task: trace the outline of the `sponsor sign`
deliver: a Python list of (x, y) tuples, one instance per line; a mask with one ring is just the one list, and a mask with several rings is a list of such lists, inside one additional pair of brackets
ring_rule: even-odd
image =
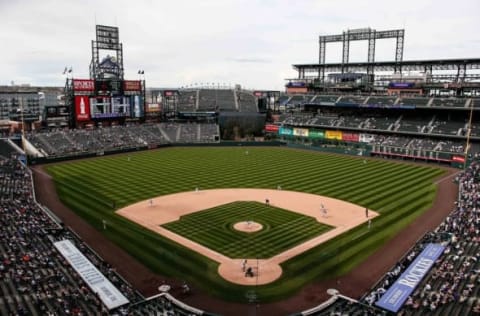
[(285, 127), (280, 127), (279, 130), (279, 134), (282, 135), (292, 136), (293, 134), (293, 130), (291, 128)]
[(177, 95), (178, 95), (178, 91), (176, 90), (164, 90), (163, 93), (164, 96), (167, 97), (171, 97)]
[(452, 157), (452, 161), (457, 162), (464, 163), (465, 161), (465, 157), (463, 156), (459, 156), (455, 155), (453, 156)]
[(76, 120), (79, 121), (86, 121), (90, 120), (90, 100), (88, 96), (75, 96), (75, 112)]
[(74, 79), (73, 80), (73, 90), (76, 91), (87, 91), (92, 92), (96, 89), (95, 88), (94, 80)]
[(359, 141), (365, 143), (369, 143), (373, 141), (374, 139), (374, 135), (372, 134), (360, 133), (359, 136)]
[(148, 106), (147, 107), (146, 111), (150, 113), (153, 113), (160, 112), (160, 104), (156, 103), (150, 103), (146, 105)]
[(268, 132), (275, 132), (275, 133), (279, 131), (279, 126), (277, 125), (270, 124), (266, 124), (265, 127), (265, 131)]
[(320, 130), (310, 130), (309, 133), (309, 138), (314, 139), (321, 139), (325, 138), (325, 132)]
[(63, 240), (54, 243), (54, 245), (57, 249), (95, 294), (96, 293), (106, 307), (110, 310), (123, 305), (129, 303), (128, 299), (90, 262), (78, 249), (70, 240)]
[(137, 118), (143, 117), (143, 99), (141, 96), (137, 95), (133, 96), (130, 96), (130, 102), (132, 117)]
[(142, 89), (141, 85), (141, 81), (137, 80), (126, 80), (124, 81), (123, 82), (123, 87), (124, 91), (141, 91)]
[(347, 133), (343, 132), (342, 135), (342, 140), (344, 141), (355, 142), (359, 142), (359, 134), (355, 133)]
[(333, 131), (327, 130), (325, 134), (325, 135), (327, 139), (331, 139), (342, 140), (342, 132), (340, 131)]
[(295, 136), (308, 137), (309, 131), (308, 129), (300, 128), (294, 128), (293, 131), (293, 135)]
[(304, 82), (290, 82), (286, 85), (289, 87), (305, 87), (306, 85), (306, 83)]
[(401, 308), (408, 297), (415, 289), (429, 271), (435, 262), (443, 252), (445, 248), (443, 245), (430, 243), (425, 248), (405, 271), (384, 294), (376, 304), (377, 306), (396, 313)]
[(393, 82), (389, 83), (389, 88), (401, 88), (399, 89), (406, 88), (410, 88), (414, 87), (415, 84), (410, 82)]

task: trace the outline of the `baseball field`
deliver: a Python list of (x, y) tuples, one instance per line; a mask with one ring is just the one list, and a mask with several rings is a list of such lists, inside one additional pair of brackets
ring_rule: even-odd
[[(258, 299), (264, 302), (278, 300), (292, 294), (311, 281), (331, 278), (343, 274), (361, 262), (414, 219), (431, 206), (436, 192), (435, 179), (444, 173), (442, 169), (431, 166), (406, 164), (385, 160), (323, 154), (315, 152), (280, 148), (247, 148), (238, 146), (233, 148), (205, 147), (196, 148), (178, 147), (50, 165), (46, 169), (54, 179), (58, 193), (63, 202), (97, 229), (155, 272), (185, 280), (211, 294), (226, 300), (243, 302), (247, 301), (246, 293), (251, 293), (251, 287), (232, 283), (221, 277), (218, 272), (218, 262), (117, 214), (117, 210), (142, 201), (156, 203), (158, 197), (189, 191), (234, 188), (269, 189), (302, 192), (346, 201), (374, 211), (380, 215), (372, 219), (370, 228), (360, 225), (281, 263), (282, 275), (273, 282), (257, 286), (255, 290)], [(162, 226), (183, 236), (234, 258), (254, 257), (263, 258), (271, 256), (331, 230), (329, 225), (315, 222), (312, 218), (282, 209), (269, 209), (258, 203), (240, 201), (191, 214)], [(232, 229), (234, 223), (249, 221), (253, 216), (264, 228), (258, 232), (250, 234)]]

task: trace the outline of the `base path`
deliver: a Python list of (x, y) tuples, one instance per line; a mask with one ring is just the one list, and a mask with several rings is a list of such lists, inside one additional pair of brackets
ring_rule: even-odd
[[(376, 212), (369, 210), (367, 219), (364, 207), (340, 200), (318, 195), (292, 191), (261, 189), (217, 189), (211, 190), (191, 191), (162, 196), (130, 205), (117, 211), (118, 214), (203, 255), (219, 263), (218, 273), (225, 279), (233, 283), (245, 285), (258, 285), (270, 283), (279, 278), (282, 274), (281, 263), (300, 254), (377, 216)], [(270, 205), (316, 218), (318, 222), (335, 227), (331, 230), (285, 251), (273, 257), (266, 259), (245, 258), (248, 264), (254, 271), (254, 277), (246, 277), (242, 263), (244, 259), (233, 259), (164, 228), (160, 225), (178, 220), (181, 216), (237, 201), (254, 201), (266, 204), (267, 200)]]

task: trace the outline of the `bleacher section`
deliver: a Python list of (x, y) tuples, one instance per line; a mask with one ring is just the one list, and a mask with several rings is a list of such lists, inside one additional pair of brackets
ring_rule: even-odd
[(426, 107), (430, 100), (430, 98), (425, 98), (417, 97), (413, 98), (406, 97), (402, 98), (398, 101), (397, 105), (411, 105), (421, 107)]
[(344, 104), (364, 104), (365, 101), (367, 97), (365, 96), (341, 96), (341, 97), (337, 102), (337, 103)]
[(43, 132), (32, 132), (27, 134), (27, 139), (41, 152), (50, 157), (83, 154), (81, 153), (104, 152), (142, 147), (150, 147), (173, 143), (187, 143), (210, 142), (218, 141), (218, 126), (214, 124), (162, 123), (148, 124), (107, 127), (90, 130), (82, 129), (66, 130)]
[(241, 112), (258, 112), (258, 108), (257, 107), (255, 98), (251, 93), (240, 91), (236, 91), (237, 99), (238, 104), (240, 113)]
[[(168, 294), (164, 293), (147, 300), (129, 284), (106, 262), (92, 250), (72, 231), (66, 228), (53, 216), (35, 202), (30, 171), (13, 156), (10, 158), (0, 157), (0, 257), (0, 315), (142, 315), (209, 315), (204, 312), (187, 305)], [(102, 302), (99, 296), (91, 290), (76, 271), (54, 246), (55, 242), (69, 240), (130, 303), (109, 310)], [(181, 287), (185, 296), (190, 290), (186, 283)], [(0, 149), (4, 153), (6, 144), (1, 142)]]
[(432, 102), (431, 105), (433, 107), (456, 107), (465, 108), (467, 99), (461, 98), (438, 98), (434, 97)]
[(192, 91), (184, 90), (179, 93), (178, 97), (178, 101), (177, 110), (181, 112), (195, 112), (196, 110), (197, 94), (197, 90)]
[(200, 89), (199, 92), (199, 111), (237, 111), (234, 97), (233, 90), (207, 89)]
[(431, 121), (432, 117), (427, 117), (423, 118), (419, 117), (410, 117), (408, 118), (402, 118), (398, 120), (397, 124), (394, 129), (395, 131), (404, 132), (419, 133), (423, 133), (425, 130), (425, 128), (429, 121)]
[[(480, 315), (480, 263), (478, 259), (480, 251), (480, 221), (476, 219), (480, 202), (480, 155), (476, 154), (473, 162), (463, 174), (455, 176), (455, 182), (459, 183), (462, 189), (459, 193), (459, 198), (449, 216), (433, 231), (426, 233), (384, 276), (358, 301), (343, 295), (333, 288), (328, 293), (332, 296), (329, 300), (318, 306), (295, 315), (303, 315), (327, 316), (334, 315), (410, 315), (414, 316), (429, 315), (437, 316), (448, 315)], [(392, 313), (375, 305), (394, 283), (418, 257), (418, 255), (430, 244), (443, 245), (445, 249), (438, 259), (433, 263), (433, 267), (425, 272), (425, 277), (419, 279), (419, 284), (413, 290), (412, 294), (406, 298), (405, 303), (399, 306), (400, 310), (396, 313)], [(392, 298), (392, 307), (397, 300)]]
[(316, 96), (314, 96), (310, 102), (310, 103), (314, 104), (325, 105), (331, 105), (335, 103), (339, 98), (339, 96), (338, 96), (318, 95)]
[(386, 97), (370, 96), (366, 102), (366, 103), (370, 105), (385, 106), (393, 106), (395, 103), (397, 99), (397, 97)]
[(34, 199), (30, 172), (13, 157), (12, 159), (0, 159), (0, 180), (2, 184), (0, 192), (0, 254), (2, 258), (0, 265), (0, 315), (66, 315), (95, 314), (106, 313), (106, 308), (102, 304), (97, 295), (90, 290), (75, 271), (52, 245), (54, 241), (67, 239), (72, 241), (97, 268), (106, 277), (131, 301), (135, 302), (142, 299), (111, 267), (98, 257), (85, 245), (70, 232), (59, 225), (38, 206)]
[(364, 303), (372, 306), (401, 274), (417, 256), (427, 243), (442, 243), (446, 248), (441, 257), (435, 262), (433, 267), (423, 279), (401, 309), (399, 314), (406, 315), (480, 315), (480, 287), (478, 283), (480, 279), (480, 262), (478, 258), (480, 247), (479, 221), (472, 219), (475, 215), (480, 204), (478, 193), (480, 189), (480, 161), (478, 155), (471, 166), (461, 175), (456, 177), (455, 181), (461, 183), (461, 190), (459, 194), (459, 198), (452, 212), (439, 226), (436, 230), (425, 235), (399, 263), (388, 272), (384, 278), (378, 282), (377, 286), (362, 299)]

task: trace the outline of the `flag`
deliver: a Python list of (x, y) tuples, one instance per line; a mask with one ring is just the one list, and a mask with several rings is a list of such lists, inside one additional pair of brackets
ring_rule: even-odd
[(71, 66), (68, 71), (68, 73), (71, 73), (73, 71)]
[(68, 69), (67, 68), (66, 66), (63, 72), (64, 76), (65, 75)]

